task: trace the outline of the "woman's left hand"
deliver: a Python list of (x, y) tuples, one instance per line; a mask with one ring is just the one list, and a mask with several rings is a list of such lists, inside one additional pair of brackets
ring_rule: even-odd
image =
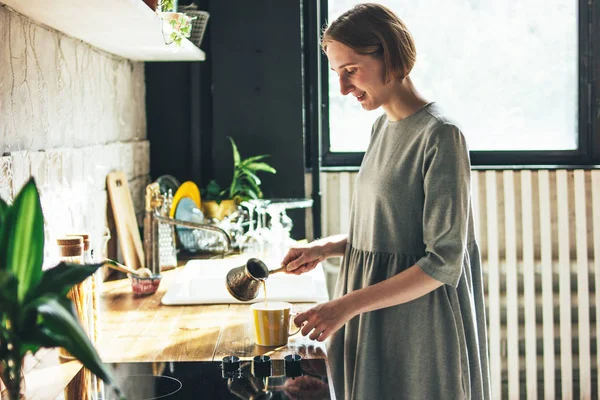
[(295, 326), (302, 326), (301, 332), (304, 337), (310, 333), (309, 338), (321, 342), (325, 340), (344, 325), (348, 321), (354, 316), (354, 315), (343, 296), (341, 298), (320, 304), (304, 312), (298, 314), (294, 319)]

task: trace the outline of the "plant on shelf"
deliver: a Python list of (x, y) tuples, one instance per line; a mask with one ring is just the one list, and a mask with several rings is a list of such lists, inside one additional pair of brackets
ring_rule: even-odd
[(174, 12), (176, 11), (176, 7), (175, 0), (160, 0), (158, 5), (160, 12)]
[(168, 40), (165, 39), (165, 43), (169, 44), (173, 43), (177, 46), (181, 46), (183, 39), (190, 37), (192, 28), (192, 21), (197, 17), (191, 17), (184, 13), (175, 11), (176, 7), (175, 0), (161, 0), (158, 5), (159, 14), (167, 27), (166, 31), (163, 25), (163, 36), (167, 36)]
[[(228, 203), (226, 207), (230, 208), (244, 201), (262, 198), (263, 194), (260, 188), (262, 183), (257, 174), (260, 171), (275, 174), (276, 170), (267, 163), (262, 161), (270, 155), (258, 155), (242, 159), (235, 142), (230, 136), (229, 139), (231, 143), (233, 156), (233, 174), (231, 182), (229, 186), (223, 189), (215, 180), (211, 180), (202, 192), (203, 204), (204, 209), (206, 215), (206, 208), (211, 206), (210, 200), (219, 206), (224, 202)], [(209, 216), (213, 213), (209, 211)]]
[(61, 263), (53, 268), (42, 270), (44, 247), (44, 220), (38, 192), (34, 179), (30, 179), (16, 197), (11, 207), (0, 198), (0, 377), (4, 384), (10, 400), (21, 398), (23, 360), (27, 353), (34, 354), (43, 347), (47, 348), (62, 347), (99, 378), (114, 388), (115, 392), (122, 398), (122, 393), (115, 384), (110, 370), (102, 362), (78, 321), (73, 303), (66, 296), (70, 289), (90, 276), (102, 265), (85, 265)]

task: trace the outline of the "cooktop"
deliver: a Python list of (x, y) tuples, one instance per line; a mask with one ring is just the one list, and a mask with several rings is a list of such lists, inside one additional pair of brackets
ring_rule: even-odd
[[(123, 363), (111, 364), (119, 386), (128, 400), (181, 399), (208, 400), (212, 399), (279, 400), (285, 399), (296, 400), (304, 399), (325, 400), (335, 398), (333, 388), (328, 381), (326, 364), (324, 359), (303, 359), (298, 355), (288, 355), (282, 360), (272, 360), (267, 356), (257, 356), (250, 360), (241, 360), (235, 356), (224, 357), (221, 362), (175, 362)], [(103, 389), (104, 394), (98, 399), (113, 400), (117, 397), (107, 389)]]

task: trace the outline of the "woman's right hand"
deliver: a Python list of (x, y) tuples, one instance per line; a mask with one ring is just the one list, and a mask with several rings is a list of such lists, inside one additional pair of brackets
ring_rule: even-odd
[(281, 263), (282, 267), (286, 267), (286, 273), (299, 275), (313, 269), (324, 259), (323, 254), (322, 246), (314, 242), (304, 245), (297, 245), (290, 248)]

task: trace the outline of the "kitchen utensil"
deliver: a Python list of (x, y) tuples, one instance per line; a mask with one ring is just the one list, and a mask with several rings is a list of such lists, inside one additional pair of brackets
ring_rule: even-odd
[(234, 268), (229, 271), (226, 277), (226, 285), (229, 292), (233, 297), (241, 301), (249, 301), (254, 299), (258, 296), (258, 291), (263, 282), (272, 274), (285, 271), (285, 267), (281, 267), (270, 271), (264, 262), (256, 258), (250, 258), (245, 264)]
[(153, 274), (148, 268), (141, 268), (138, 270), (133, 270), (130, 268), (113, 260), (107, 259), (102, 263), (110, 268), (126, 273), (130, 281), (133, 293), (137, 295), (148, 295), (156, 292), (160, 284), (162, 277), (160, 274)]
[[(139, 270), (134, 270), (116, 261), (108, 259), (107, 259), (103, 261), (104, 265), (121, 272), (131, 274), (136, 276), (140, 275)], [(147, 270), (145, 267), (143, 270)]]
[(121, 171), (116, 171), (108, 174), (107, 179), (107, 187), (118, 235), (122, 253), (126, 264), (130, 268), (136, 270), (141, 267), (145, 267), (145, 260), (143, 247), (133, 205), (133, 203), (125, 174)]

